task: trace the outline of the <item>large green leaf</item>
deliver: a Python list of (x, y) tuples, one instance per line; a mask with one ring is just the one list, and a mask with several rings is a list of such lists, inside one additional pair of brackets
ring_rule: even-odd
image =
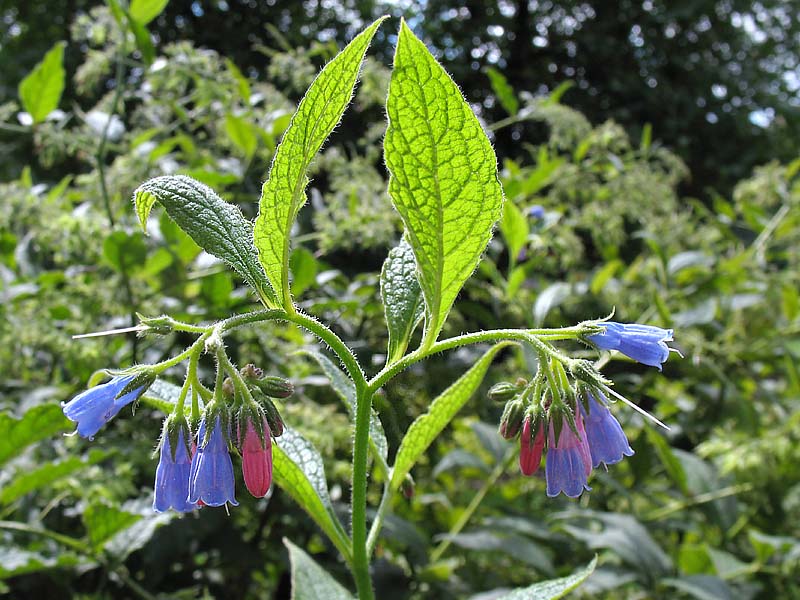
[(0, 455), (0, 465), (23, 452), (27, 446), (69, 428), (70, 423), (63, 414), (60, 406), (53, 404), (47, 404), (34, 407), (27, 411), (21, 419), (16, 419), (4, 413), (0, 413)]
[[(355, 386), (348, 376), (326, 356), (319, 352), (311, 350), (305, 350), (301, 352), (315, 359), (331, 382), (331, 386), (344, 403), (353, 422), (355, 421), (356, 407), (356, 391)], [(388, 472), (386, 460), (388, 452), (388, 444), (383, 427), (378, 416), (373, 410), (370, 416), (370, 445), (377, 459), (383, 468)]]
[(141, 25), (146, 25), (158, 16), (168, 4), (169, 0), (131, 0), (129, 11), (131, 18)]
[(305, 510), (345, 556), (349, 554), (344, 533), (333, 510), (330, 498), (322, 459), (315, 447), (298, 432), (290, 427), (286, 427), (283, 434), (273, 446), (273, 470), (276, 482)]
[(424, 302), (416, 271), (416, 265), (412, 248), (405, 238), (399, 245), (390, 251), (383, 265), (381, 276), (381, 293), (389, 333), (388, 356), (388, 364), (397, 361), (405, 354), (411, 335), (424, 314)]
[(88, 506), (83, 513), (83, 520), (86, 527), (90, 544), (94, 549), (99, 550), (108, 541), (121, 531), (131, 526), (141, 519), (140, 515), (131, 513), (100, 503), (93, 503)]
[(26, 470), (17, 475), (2, 487), (0, 491), (0, 503), (8, 504), (30, 492), (48, 485), (58, 480), (98, 462), (107, 456), (106, 452), (95, 450), (90, 453), (88, 460), (83, 460), (79, 457), (71, 457), (58, 462), (47, 462), (34, 470)]
[(403, 22), (399, 35), (387, 103), (389, 123), (384, 142), (385, 162), (390, 172), (389, 193), (402, 218), (419, 268), (421, 284), (428, 310), (424, 343), (428, 347), (435, 341), (462, 286), (475, 268), (491, 237), (493, 226), (500, 216), (503, 196), (497, 176), (497, 166), (494, 151), (474, 114), (454, 82)]
[(58, 42), (19, 84), (18, 92), (24, 110), (30, 114), (34, 123), (42, 122), (51, 112), (57, 108), (63, 92), (65, 83), (65, 71), (63, 65), (64, 42)]
[(586, 580), (592, 573), (596, 566), (597, 560), (596, 556), (585, 568), (567, 577), (540, 582), (524, 589), (518, 589), (499, 598), (499, 600), (554, 600), (561, 598), (569, 592), (573, 590)]
[(208, 186), (186, 176), (163, 176), (144, 182), (134, 193), (134, 203), (142, 227), (146, 232), (146, 223), (153, 205), (158, 200), (175, 223), (206, 251), (229, 264), (254, 288), (267, 307), (277, 307), (275, 296), (260, 265), (253, 241), (253, 230), (251, 222), (244, 217), (238, 208), (224, 201)]
[(258, 216), (255, 223), (255, 240), (261, 262), (274, 289), (287, 309), (291, 304), (291, 294), (288, 282), (291, 228), (299, 211), (306, 201), (305, 188), (308, 182), (306, 172), (311, 162), (340, 119), (351, 99), (363, 59), (372, 38), (384, 17), (376, 21), (350, 42), (318, 75), (302, 100), (275, 153), (267, 181), (263, 185)]
[(286, 538), (282, 539), (289, 552), (291, 568), (292, 590), (292, 600), (354, 600), (353, 595), (312, 559), (309, 555)]
[(412, 423), (402, 441), (398, 450), (392, 473), (391, 487), (398, 488), (415, 463), (476, 390), (483, 380), (492, 361), (498, 352), (513, 342), (501, 342), (489, 349), (473, 366), (432, 402), (427, 412), (419, 417)]

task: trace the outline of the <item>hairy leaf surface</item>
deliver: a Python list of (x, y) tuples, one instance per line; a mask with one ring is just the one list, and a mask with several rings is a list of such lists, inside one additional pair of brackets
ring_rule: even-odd
[(403, 22), (399, 35), (387, 103), (389, 122), (384, 144), (385, 161), (390, 172), (389, 193), (406, 226), (408, 239), (414, 251), (420, 274), (420, 281), (428, 311), (424, 344), (428, 347), (436, 340), (450, 309), (466, 279), (471, 275), (490, 239), (493, 226), (500, 216), (503, 197), (498, 179), (495, 153), (477, 119), (454, 82), (410, 29)]
[(236, 270), (256, 291), (264, 303), (271, 308), (276, 306), (273, 292), (260, 265), (253, 241), (252, 223), (244, 217), (238, 208), (224, 201), (208, 186), (186, 176), (163, 176), (147, 181), (134, 191), (134, 202), (141, 226), (146, 232), (146, 223), (153, 204), (157, 201), (161, 203), (175, 223), (206, 251), (224, 261)]
[(416, 264), (412, 248), (404, 238), (399, 245), (390, 251), (381, 271), (381, 293), (389, 334), (388, 363), (394, 362), (403, 356), (407, 348), (411, 335), (424, 314), (424, 302), (416, 271)]
[(398, 488), (419, 458), (472, 395), (483, 380), (490, 365), (499, 350), (511, 344), (511, 342), (501, 342), (489, 349), (473, 366), (432, 402), (427, 412), (416, 419), (409, 428), (398, 450), (392, 474), (391, 485), (394, 489)]
[(330, 62), (326, 65), (311, 85), (299, 106), (275, 153), (267, 181), (263, 185), (258, 216), (255, 223), (255, 241), (261, 262), (272, 286), (286, 308), (292, 303), (288, 280), (291, 228), (299, 211), (306, 201), (307, 170), (311, 162), (341, 118), (351, 99), (364, 56), (373, 37), (383, 18), (376, 21), (356, 37)]

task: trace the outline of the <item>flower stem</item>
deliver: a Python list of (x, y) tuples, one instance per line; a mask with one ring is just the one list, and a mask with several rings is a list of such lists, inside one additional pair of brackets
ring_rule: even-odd
[(371, 407), (372, 393), (363, 385), (357, 387), (355, 434), (353, 454), (353, 469), (351, 503), (351, 520), (353, 557), (352, 568), (358, 594), (359, 600), (372, 600), (374, 596), (369, 570), (369, 554), (367, 544), (366, 508), (367, 482), (367, 464), (369, 444), (369, 422)]

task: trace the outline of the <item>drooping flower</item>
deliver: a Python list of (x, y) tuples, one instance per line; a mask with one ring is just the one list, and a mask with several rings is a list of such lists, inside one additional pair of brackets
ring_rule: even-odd
[(646, 325), (634, 324), (623, 324), (615, 322), (603, 322), (597, 324), (605, 328), (602, 333), (587, 336), (587, 340), (599, 348), (605, 350), (617, 350), (640, 363), (656, 367), (661, 370), (661, 366), (668, 358), (670, 350), (666, 343), (673, 340), (673, 330)]
[(195, 503), (201, 502), (206, 505), (213, 506), (221, 506), (229, 502), (234, 506), (238, 506), (235, 496), (233, 467), (228, 448), (226, 437), (223, 432), (222, 418), (217, 415), (214, 419), (214, 426), (206, 442), (206, 416), (202, 420), (199, 428), (197, 450), (192, 457), (189, 480), (188, 503)]
[(166, 424), (161, 442), (159, 463), (156, 472), (154, 490), (154, 502), (153, 507), (156, 512), (163, 512), (171, 508), (178, 512), (190, 512), (198, 506), (188, 501), (191, 464), (191, 459), (186, 442), (189, 427), (178, 425), (173, 448), (168, 424)]
[(80, 436), (92, 440), (95, 434), (125, 406), (137, 399), (148, 387), (146, 383), (118, 398), (115, 397), (130, 383), (135, 379), (137, 375), (126, 375), (115, 377), (107, 383), (90, 388), (66, 403), (62, 403), (62, 409), (65, 416), (72, 421), (77, 423), (76, 431)]
[(571, 429), (567, 419), (563, 417), (560, 434), (556, 440), (556, 427), (553, 419), (549, 420), (548, 447), (545, 472), (547, 487), (547, 496), (554, 497), (562, 492), (569, 497), (576, 498), (585, 490), (590, 490), (587, 481), (592, 469), (590, 450), (581, 416), (576, 414), (574, 420), (577, 433)]
[(270, 429), (267, 420), (262, 418), (263, 438), (256, 429), (251, 419), (246, 419), (245, 431), (243, 437), (240, 424), (239, 436), (242, 459), (242, 468), (245, 484), (249, 492), (256, 498), (263, 498), (269, 490), (272, 480), (272, 446)]
[[(594, 393), (587, 393), (589, 408), (588, 415), (582, 403), (579, 403), (581, 413), (584, 417), (586, 434), (589, 445), (593, 467), (597, 467), (602, 463), (608, 465), (620, 462), (624, 456), (632, 456), (634, 453), (620, 424), (610, 411), (607, 405), (608, 399), (600, 392), (595, 391)], [(595, 396), (599, 397), (599, 402)]]
[(544, 431), (545, 427), (543, 423), (539, 423), (534, 434), (534, 430), (533, 418), (528, 414), (524, 421), (520, 437), (520, 452), (519, 463), (521, 471), (524, 475), (529, 476), (535, 473), (538, 469), (540, 465), (545, 442)]

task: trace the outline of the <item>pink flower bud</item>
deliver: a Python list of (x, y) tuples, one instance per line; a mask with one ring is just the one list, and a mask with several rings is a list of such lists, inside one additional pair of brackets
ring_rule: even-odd
[(264, 436), (262, 440), (252, 422), (247, 419), (245, 437), (238, 436), (241, 442), (242, 467), (245, 484), (250, 493), (257, 498), (263, 498), (269, 490), (272, 480), (272, 447), (270, 429), (265, 418), (263, 424)]
[(535, 473), (538, 469), (540, 465), (545, 442), (544, 432), (544, 428), (540, 423), (534, 435), (530, 416), (526, 416), (523, 425), (520, 440), (520, 454), (519, 463), (521, 471), (524, 475), (529, 476)]

